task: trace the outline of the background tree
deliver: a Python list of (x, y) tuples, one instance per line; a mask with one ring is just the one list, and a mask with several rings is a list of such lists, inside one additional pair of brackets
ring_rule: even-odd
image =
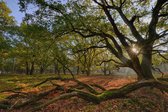
[(9, 51), (10, 51), (12, 47), (11, 44), (12, 44), (10, 39), (10, 35), (9, 32), (13, 29), (11, 28), (15, 25), (14, 18), (11, 16), (10, 15), (11, 11), (10, 10), (5, 3), (6, 2), (0, 1), (0, 8), (1, 6), (0, 13), (0, 58), (1, 62), (0, 60), (1, 73), (4, 73), (10, 70), (11, 66), (9, 66), (12, 61), (11, 59), (7, 59), (10, 57)]
[[(63, 69), (64, 74), (66, 74), (65, 69), (69, 71), (73, 78), (75, 78), (71, 68), (75, 67), (74, 61), (76, 56), (79, 61), (82, 69), (88, 74), (90, 74), (92, 68), (97, 60), (98, 54), (102, 55), (103, 59), (102, 62), (105, 63), (109, 60), (118, 65), (116, 66), (128, 67), (134, 70), (137, 74), (138, 81), (124, 86), (118, 89), (113, 89), (107, 90), (97, 85), (96, 87), (103, 91), (98, 91), (91, 85), (83, 83), (75, 79), (70, 80), (77, 83), (77, 87), (72, 87), (66, 88), (63, 86), (51, 83), (57, 87), (47, 92), (39, 94), (39, 96), (15, 106), (13, 108), (29, 104), (31, 102), (35, 102), (56, 89), (67, 93), (59, 96), (40, 106), (35, 108), (35, 110), (47, 105), (57, 100), (76, 96), (95, 103), (99, 103), (102, 101), (114, 98), (124, 97), (131, 92), (143, 87), (155, 87), (163, 92), (168, 92), (168, 86), (167, 82), (155, 79), (152, 70), (152, 62), (153, 54), (157, 54), (165, 59), (165, 50), (160, 50), (159, 47), (168, 43), (167, 38), (168, 33), (167, 26), (167, 14), (168, 0), (148, 0), (144, 1), (134, 0), (122, 0), (118, 1), (110, 0), (82, 0), (78, 1), (70, 0), (65, 3), (61, 3), (61, 1), (46, 0), (20, 0), (21, 10), (26, 11), (30, 3), (37, 6), (38, 9), (32, 15), (26, 14), (28, 19), (27, 24), (23, 24), (20, 28), (22, 35), (15, 47), (18, 50), (23, 52), (23, 60), (26, 64), (27, 74), (33, 74), (36, 65), (40, 66), (41, 69), (46, 68), (53, 62), (57, 70)], [(74, 50), (80, 51), (81, 54), (73, 57), (68, 53), (75, 53)], [(103, 56), (104, 50), (108, 50), (112, 55), (108, 57)], [(48, 46), (46, 55), (41, 52), (45, 52), (45, 48), (50, 42), (52, 44)], [(78, 41), (72, 39), (76, 37), (83, 37)], [(106, 66), (104, 63), (104, 73), (106, 70)], [(50, 40), (56, 39), (53, 43)], [(46, 58), (51, 56), (51, 60)], [(160, 41), (165, 38), (164, 42)], [(72, 43), (72, 47), (68, 45)], [(43, 62), (47, 60), (47, 64)], [(109, 58), (110, 59), (103, 61), (103, 60)], [(43, 20), (39, 19), (43, 17)], [(46, 64), (45, 68), (43, 64)]]
[[(51, 1), (45, 2), (42, 0), (33, 1), (26, 1), (29, 3), (34, 3), (39, 5), (39, 8), (46, 7), (45, 10), (50, 10), (55, 12), (58, 14), (52, 15), (60, 19), (55, 19), (54, 23), (55, 25), (61, 23), (62, 24), (61, 28), (68, 32), (76, 33), (85, 38), (94, 37), (98, 37), (104, 40), (101, 44), (96, 44), (97, 48), (107, 48), (115, 57), (119, 59), (120, 66), (128, 67), (134, 70), (137, 74), (139, 79), (153, 79), (152, 68), (152, 57), (153, 49), (154, 45), (158, 43), (156, 40), (163, 38), (167, 35), (167, 31), (166, 27), (167, 21), (167, 6), (167, 0), (154, 0), (153, 2), (147, 1), (137, 1), (123, 0), (117, 1), (99, 0), (75, 1), (71, 0), (65, 4), (63, 4), (60, 2), (55, 2)], [(20, 0), (21, 4), (23, 0)], [(49, 14), (48, 17), (52, 17)], [(146, 20), (148, 17), (148, 21)], [(20, 5), (24, 6), (23, 4)]]

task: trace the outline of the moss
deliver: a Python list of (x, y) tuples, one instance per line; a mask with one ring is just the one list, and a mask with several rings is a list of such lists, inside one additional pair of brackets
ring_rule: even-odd
[(9, 95), (4, 94), (0, 94), (0, 101), (2, 101)]
[[(108, 99), (120, 97), (122, 94), (119, 89), (118, 91), (117, 89), (115, 90), (116, 89), (112, 90), (109, 90), (105, 91), (101, 94), (100, 94), (97, 96), (101, 99), (100, 100), (104, 101), (102, 100), (107, 100)], [(119, 95), (119, 93), (120, 93), (120, 94)]]
[(94, 105), (90, 105), (86, 106), (83, 110), (85, 112), (93, 112), (95, 110), (96, 106)]

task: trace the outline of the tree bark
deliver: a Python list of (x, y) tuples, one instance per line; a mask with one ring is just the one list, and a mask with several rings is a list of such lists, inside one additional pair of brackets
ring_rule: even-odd
[(31, 67), (29, 75), (33, 75), (34, 73), (34, 62), (32, 62), (31, 65)]
[(154, 77), (152, 73), (152, 44), (150, 45), (146, 45), (148, 46), (144, 47), (142, 58), (142, 61), (141, 66), (143, 71), (142, 71), (144, 75), (144, 79), (154, 79)]
[(87, 76), (90, 76), (90, 72), (91, 72), (90, 68), (91, 67), (87, 68), (86, 72)]
[(80, 67), (78, 65), (77, 68), (76, 75), (79, 75)]
[(60, 79), (62, 78), (60, 74), (60, 70), (59, 67), (58, 62), (55, 62), (54, 65), (54, 73), (57, 74)]
[(54, 73), (57, 74), (58, 72), (58, 63), (55, 62), (54, 65)]
[[(136, 55), (132, 57), (132, 67), (135, 72), (136, 72), (138, 79), (139, 80), (143, 80), (144, 78), (144, 76), (142, 68), (139, 60), (137, 56)], [(133, 53), (133, 55), (134, 55), (134, 54)]]
[(15, 73), (15, 58), (13, 58), (13, 64), (12, 69), (12, 73)]
[(103, 69), (104, 75), (107, 75), (107, 68), (106, 70), (107, 66), (106, 68), (106, 63), (104, 63)]
[(26, 67), (26, 75), (29, 75), (29, 71), (30, 71), (29, 67), (29, 63), (26, 61), (25, 65)]
[(80, 90), (78, 89), (70, 89), (70, 93), (61, 94), (60, 96), (53, 98), (47, 102), (39, 106), (34, 108), (33, 111), (38, 110), (47, 106), (50, 104), (62, 99), (68, 99), (75, 96), (79, 97), (87, 101), (92, 102), (98, 104), (103, 101), (109, 100), (110, 99), (121, 98), (134, 91), (143, 87), (153, 87), (157, 88), (166, 92), (168, 91), (168, 86), (166, 82), (161, 82), (154, 80), (144, 80), (146, 81), (135, 82), (131, 84), (126, 85), (118, 89), (116, 89), (106, 90), (100, 93), (95, 90), (89, 85), (85, 84), (78, 81), (76, 81), (80, 83), (77, 84), (81, 85), (86, 88), (89, 92)]
[(41, 64), (40, 69), (40, 74), (43, 74), (44, 72), (44, 68)]
[(64, 75), (66, 75), (66, 69), (63, 65), (62, 71), (63, 70)]

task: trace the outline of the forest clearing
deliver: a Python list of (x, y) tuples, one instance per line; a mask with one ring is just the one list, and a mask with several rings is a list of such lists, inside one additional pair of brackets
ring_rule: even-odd
[(89, 112), (168, 112), (168, 0), (0, 0), (0, 112)]
[[(155, 109), (155, 112), (166, 112), (168, 108), (168, 94), (163, 94), (160, 90), (153, 88), (148, 87), (144, 87), (139, 90), (137, 90), (125, 96), (125, 98), (121, 98), (108, 100), (100, 103), (101, 104), (96, 104), (88, 102), (82, 99), (75, 97), (73, 97), (69, 99), (65, 99), (53, 102), (43, 107), (38, 110), (40, 112), (95, 112), (136, 112), (134, 111), (141, 112), (151, 112)], [(48, 75), (44, 75), (39, 77), (39, 75), (21, 77), (20, 75), (2, 76), (0, 81), (3, 86), (1, 86), (0, 91), (1, 93), (0, 98), (0, 102), (6, 104), (13, 103), (9, 106), (13, 106), (22, 101), (26, 100), (27, 99), (14, 97), (13, 98), (5, 102), (5, 98), (9, 98), (8, 97), (13, 95), (18, 94), (16, 88), (23, 88), (18, 91), (25, 93), (30, 96), (33, 95), (48, 91), (54, 88), (52, 83), (56, 84), (58, 84), (64, 87), (65, 89), (64, 91), (54, 91), (40, 99), (32, 104), (25, 105), (23, 108), (11, 110), (9, 107), (9, 110), (4, 109), (6, 110), (1, 109), (2, 112), (9, 112), (7, 111), (16, 112), (23, 112), (30, 111), (35, 107), (54, 98), (59, 96), (61, 94), (66, 92), (66, 88), (73, 87), (77, 84), (71, 80), (51, 80), (52, 82), (49, 81), (37, 86), (38, 87), (33, 87), (38, 84), (39, 84), (47, 79), (50, 79), (56, 77), (52, 74), (53, 75)], [(82, 82), (92, 85), (96, 84), (99, 85), (107, 90), (112, 89), (116, 89), (136, 81), (136, 78), (131, 76), (114, 76), (116, 75), (108, 76), (97, 75), (93, 76), (87, 76), (79, 75), (81, 76), (77, 76), (77, 79)], [(69, 79), (72, 77), (69, 75), (63, 75), (63, 77), (67, 79), (68, 77)], [(164, 79), (164, 80), (168, 80), (168, 79), (167, 75)], [(95, 87), (98, 91), (103, 91), (98, 88)], [(14, 91), (9, 91), (9, 90), (13, 90)]]

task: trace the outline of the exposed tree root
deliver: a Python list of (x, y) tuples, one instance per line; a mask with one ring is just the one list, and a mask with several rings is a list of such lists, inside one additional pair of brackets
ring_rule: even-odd
[(32, 112), (37, 111), (38, 110), (49, 105), (50, 104), (62, 99), (65, 99), (73, 97), (78, 95), (77, 92), (73, 92), (71, 93), (67, 93), (63, 94), (58, 97), (56, 97), (46, 103), (43, 104), (39, 106), (34, 108), (31, 110), (29, 111)]
[(1, 93), (7, 92), (17, 94), (21, 94), (25, 96), (29, 95), (28, 94), (28, 93), (18, 91), (12, 90), (5, 90), (0, 92)]
[(13, 108), (20, 108), (30, 104), (32, 104), (40, 100), (49, 94), (55, 91), (59, 90), (63, 90), (64, 89), (60, 86), (59, 86), (55, 87), (55, 88), (50, 90), (46, 92), (40, 93), (40, 94), (25, 102), (20, 104), (15, 105)]
[(24, 88), (22, 87), (18, 87), (16, 88), (15, 88), (11, 90), (12, 89), (6, 90), (4, 90), (0, 91), (0, 93), (10, 91), (18, 91)]
[(99, 92), (98, 92), (90, 85), (84, 83), (78, 80), (73, 80), (76, 82), (80, 85), (84, 87), (86, 89), (91, 93), (95, 94), (99, 94)]
[[(12, 107), (15, 108), (20, 108), (29, 105), (33, 104), (44, 98), (46, 96), (52, 92), (56, 92), (61, 91), (62, 93), (60, 96), (53, 98), (45, 103), (34, 108), (30, 111), (35, 111), (45, 107), (50, 104), (57, 101), (57, 100), (66, 99), (73, 97), (78, 97), (90, 102), (96, 103), (96, 104), (109, 99), (125, 97), (127, 94), (143, 87), (154, 87), (159, 89), (162, 91), (168, 92), (168, 83), (164, 81), (148, 80), (141, 81), (129, 84), (118, 89), (105, 90), (104, 88), (98, 85), (92, 85), (86, 84), (77, 80), (72, 80), (75, 81), (77, 84), (78, 85), (67, 88), (64, 87), (54, 83), (51, 80), (51, 83), (55, 86), (56, 86), (55, 88), (50, 90), (46, 92), (41, 93), (38, 95), (20, 104), (17, 104)], [(94, 87), (96, 87), (102, 90), (104, 91), (102, 92), (96, 91)], [(0, 105), (0, 107), (8, 108), (10, 106), (4, 105)], [(82, 86), (82, 88), (79, 88), (79, 86)], [(66, 88), (66, 92), (65, 90)]]
[(134, 91), (143, 87), (154, 87), (166, 92), (168, 92), (168, 84), (165, 82), (161, 82), (154, 80), (147, 80), (145, 81), (137, 82), (130, 84), (127, 85), (118, 89), (107, 90), (101, 93), (97, 94), (97, 93), (95, 94), (91, 93), (76, 89), (71, 89), (72, 92), (70, 93), (66, 93), (59, 96), (33, 109), (33, 111), (39, 110), (40, 109), (58, 100), (62, 99), (66, 99), (76, 96), (83, 99), (88, 101), (91, 102), (96, 103), (100, 103), (102, 101), (109, 100), (107, 99), (119, 98), (123, 97), (129, 93)]
[(103, 91), (105, 91), (107, 90), (103, 87), (97, 84), (91, 84), (91, 86), (95, 87)]
[(10, 105), (0, 104), (0, 109), (9, 109), (10, 107)]
[(51, 81), (55, 80), (59, 80), (63, 81), (68, 80), (76, 80), (72, 78), (64, 78), (54, 77), (50, 77), (52, 78), (47, 78), (47, 79), (33, 86), (34, 87), (36, 87)]
[(34, 87), (40, 86), (41, 85), (49, 81), (56, 80), (62, 80), (60, 78), (56, 77), (55, 78), (51, 77), (52, 78), (47, 78), (47, 79), (33, 86)]

